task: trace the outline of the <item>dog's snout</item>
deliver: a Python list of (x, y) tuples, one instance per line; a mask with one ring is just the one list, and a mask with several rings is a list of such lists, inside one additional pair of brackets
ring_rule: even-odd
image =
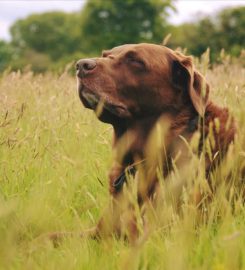
[(85, 75), (96, 67), (96, 61), (93, 59), (83, 59), (79, 60), (76, 64), (76, 70), (80, 73), (84, 75)]

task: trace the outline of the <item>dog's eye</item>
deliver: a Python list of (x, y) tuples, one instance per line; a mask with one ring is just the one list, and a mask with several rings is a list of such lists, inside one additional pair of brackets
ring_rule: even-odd
[(130, 59), (129, 61), (131, 66), (133, 66), (133, 67), (138, 69), (139, 70), (145, 70), (145, 64), (142, 60), (138, 59)]
[(144, 61), (137, 57), (138, 56), (132, 55), (128, 55), (126, 59), (126, 62), (134, 67), (141, 69), (144, 69), (145, 67), (145, 65)]

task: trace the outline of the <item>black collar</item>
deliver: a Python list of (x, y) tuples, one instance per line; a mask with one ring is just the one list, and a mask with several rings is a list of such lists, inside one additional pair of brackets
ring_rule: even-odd
[(123, 172), (113, 183), (113, 187), (116, 193), (119, 193), (122, 189), (124, 183), (127, 182), (127, 178), (130, 176), (134, 177), (136, 172), (136, 168), (135, 165), (130, 165), (132, 166), (128, 166)]
[(190, 119), (188, 124), (187, 127), (187, 132), (191, 133), (197, 130), (198, 128), (198, 124), (200, 120), (200, 116), (196, 115), (195, 117)]
[[(130, 176), (134, 177), (136, 173), (136, 164), (132, 164), (134, 165), (130, 165), (127, 167), (125, 169), (121, 174), (113, 183), (113, 187), (116, 193), (119, 193), (122, 189), (124, 183), (128, 181), (127, 180)], [(194, 118), (190, 119), (186, 130), (191, 133), (198, 129), (198, 123), (200, 119), (199, 116), (195, 116)]]

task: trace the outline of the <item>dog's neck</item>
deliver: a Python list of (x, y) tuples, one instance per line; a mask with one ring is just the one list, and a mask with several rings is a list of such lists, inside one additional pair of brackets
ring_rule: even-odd
[[(160, 121), (163, 125), (165, 120), (167, 125), (169, 124), (169, 132), (173, 141), (177, 136), (181, 135), (185, 136), (185, 134), (193, 133), (198, 127), (198, 122), (199, 116), (191, 109), (187, 109), (180, 112), (173, 112), (169, 113), (163, 112), (161, 114), (146, 116), (148, 117), (138, 118), (137, 121), (128, 120), (124, 120), (114, 124), (114, 139), (113, 148), (117, 149), (118, 146), (125, 149), (124, 157), (118, 157), (118, 161), (124, 166), (131, 165), (134, 161), (136, 155), (138, 159), (139, 158), (144, 158), (144, 148), (151, 132), (158, 121)], [(123, 147), (123, 139), (125, 143)], [(162, 121), (159, 119), (165, 119)], [(122, 153), (122, 150), (118, 151)]]
[[(182, 112), (179, 114), (168, 114), (164, 113), (160, 115), (146, 117), (135, 122), (126, 121), (117, 126), (114, 126), (114, 143), (113, 147), (115, 152), (115, 162), (112, 168), (109, 176), (110, 180), (111, 193), (116, 193), (120, 191), (127, 178), (125, 174), (134, 174), (136, 170), (135, 163), (143, 161), (147, 158), (145, 155), (145, 147), (152, 131), (154, 127), (161, 117), (170, 123), (168, 131), (170, 135), (171, 141), (174, 141), (180, 134), (184, 136), (193, 133), (198, 127), (198, 115), (190, 111)], [(167, 144), (171, 147), (171, 142)], [(164, 125), (164, 121), (160, 123)]]
[[(198, 150), (201, 151), (203, 139), (205, 139), (209, 131), (210, 123), (214, 122), (215, 118), (219, 120), (220, 124), (219, 132), (216, 131), (216, 148), (212, 149), (213, 154), (217, 153), (217, 151), (226, 152), (229, 144), (233, 141), (236, 130), (234, 119), (229, 117), (228, 109), (221, 108), (210, 102), (207, 105), (204, 118), (200, 118), (197, 113), (189, 110), (180, 113), (176, 115), (166, 115), (171, 118), (171, 124), (168, 130), (169, 141), (165, 142), (168, 147), (167, 152), (170, 153), (170, 161), (171, 159), (171, 153), (174, 154), (175, 152), (172, 146), (177, 145), (177, 147), (180, 140), (180, 135), (184, 137), (189, 141), (196, 130), (202, 127), (203, 133), (201, 133)], [(167, 116), (164, 114), (157, 117), (150, 117), (142, 119), (142, 121), (137, 121), (137, 123), (130, 122), (126, 122), (122, 125), (114, 126), (115, 135), (114, 144), (114, 148), (116, 153), (118, 148), (122, 149), (118, 151), (119, 156), (116, 155), (116, 161), (110, 173), (110, 181), (111, 193), (117, 192), (122, 186), (126, 178), (126, 169), (133, 175), (135, 172), (135, 162), (141, 160), (146, 160), (147, 158), (144, 151), (149, 135), (161, 116)], [(128, 136), (133, 140), (128, 145), (120, 144), (120, 140)], [(208, 173), (216, 163), (213, 163), (207, 159), (206, 162), (206, 173)], [(171, 165), (166, 171), (163, 171), (165, 177), (171, 169)]]

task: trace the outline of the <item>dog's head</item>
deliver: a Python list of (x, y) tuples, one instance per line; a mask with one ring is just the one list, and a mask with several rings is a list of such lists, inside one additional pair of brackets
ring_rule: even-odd
[(159, 115), (164, 112), (179, 112), (187, 107), (191, 108), (198, 114), (203, 116), (208, 97), (209, 88), (202, 75), (194, 69), (191, 57), (185, 56), (163, 46), (151, 44), (131, 44), (119, 46), (103, 52), (101, 58), (81, 59), (76, 63), (79, 96), (85, 107), (95, 110), (101, 107), (100, 113), (98, 117), (102, 121), (113, 124), (121, 120), (130, 120), (137, 119), (152, 115)]

